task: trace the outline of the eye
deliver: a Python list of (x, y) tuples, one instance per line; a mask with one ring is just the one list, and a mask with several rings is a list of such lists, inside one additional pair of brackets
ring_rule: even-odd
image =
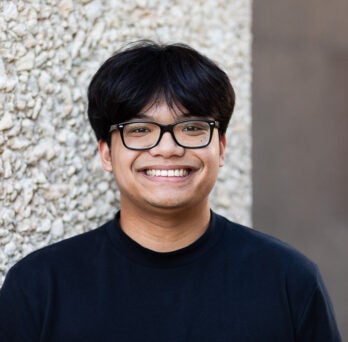
[(202, 128), (195, 125), (189, 125), (191, 126), (187, 126), (183, 129), (186, 131), (194, 131), (201, 130)]
[(207, 132), (208, 129), (209, 131), (209, 125), (208, 125), (204, 122), (186, 122), (182, 127), (182, 132), (188, 134), (198, 134)]
[(149, 132), (149, 129), (145, 127), (140, 127), (138, 128), (132, 128), (132, 129), (127, 132), (129, 133), (144, 133)]
[(143, 136), (152, 133), (154, 128), (153, 125), (145, 123), (132, 123), (125, 126), (125, 134), (133, 136)]

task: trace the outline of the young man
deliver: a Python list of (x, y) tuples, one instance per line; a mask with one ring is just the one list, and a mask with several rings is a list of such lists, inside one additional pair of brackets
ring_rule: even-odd
[(211, 61), (185, 45), (159, 45), (149, 42), (142, 42), (131, 46), (108, 59), (97, 72), (89, 86), (89, 118), (98, 140), (98, 147), (104, 169), (113, 174), (121, 194), (121, 207), (114, 219), (99, 228), (32, 253), (10, 269), (0, 295), (0, 341), (158, 341), (169, 342), (192, 341), (312, 341), (340, 341), (331, 303), (317, 267), (305, 257), (287, 245), (271, 237), (231, 222), (211, 211), (208, 196), (214, 185), (219, 169), (224, 163), (226, 141), (225, 132), (234, 108), (234, 92), (227, 75)]

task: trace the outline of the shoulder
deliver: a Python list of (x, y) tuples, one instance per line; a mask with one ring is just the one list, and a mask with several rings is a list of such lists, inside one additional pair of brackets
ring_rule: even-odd
[(235, 223), (222, 216), (216, 214), (216, 224), (224, 227), (224, 235), (223, 242), (225, 250), (234, 257), (242, 258), (246, 262), (250, 262), (258, 265), (258, 267), (262, 268), (266, 271), (268, 269), (286, 274), (290, 276), (300, 277), (314, 285), (317, 281), (318, 275), (318, 268), (316, 264), (301, 252), (289, 244), (269, 235), (251, 228)]
[(295, 329), (298, 331), (308, 322), (310, 316), (317, 315), (333, 317), (333, 311), (331, 301), (318, 267), (315, 263), (302, 253), (295, 248), (284, 242), (274, 237), (244, 226), (234, 223), (223, 217), (218, 216), (216, 222), (220, 225), (225, 227), (222, 241), (224, 253), (228, 262), (233, 264), (233, 269), (238, 270), (238, 274), (242, 274), (249, 280), (245, 283), (255, 282), (264, 296), (268, 293), (270, 297), (277, 296), (281, 298), (281, 302), (286, 304), (292, 318)]
[(44, 273), (48, 273), (54, 270), (64, 269), (68, 269), (73, 267), (85, 265), (100, 249), (103, 244), (107, 244), (108, 242), (106, 231), (108, 227), (114, 223), (114, 220), (111, 220), (99, 227), (89, 231), (63, 240), (37, 250), (29, 254), (15, 264), (8, 273), (8, 276), (15, 276), (21, 279), (26, 279), (33, 273), (37, 278)]

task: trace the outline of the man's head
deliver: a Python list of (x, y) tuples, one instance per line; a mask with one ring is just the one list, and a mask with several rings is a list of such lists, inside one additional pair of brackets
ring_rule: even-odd
[(226, 74), (212, 61), (188, 46), (182, 44), (164, 45), (157, 44), (150, 41), (141, 41), (130, 45), (125, 49), (115, 54), (102, 65), (91, 81), (88, 92), (88, 114), (90, 122), (98, 140), (104, 140), (110, 144), (109, 126), (131, 120), (143, 110), (164, 100), (169, 107), (182, 106), (193, 117), (211, 118), (220, 122), (219, 134), (224, 134), (226, 130), (234, 108), (235, 98), (234, 91)]
[(208, 196), (215, 183), (219, 168), (224, 164), (226, 140), (225, 132), (234, 107), (234, 92), (226, 74), (211, 61), (188, 46), (180, 45), (160, 45), (149, 42), (140, 42), (116, 54), (105, 62), (93, 78), (89, 88), (89, 118), (98, 140), (98, 148), (104, 170), (113, 173), (120, 192), (121, 208), (125, 213), (128, 209), (149, 212), (153, 210), (191, 210), (195, 207), (199, 213), (210, 208)]

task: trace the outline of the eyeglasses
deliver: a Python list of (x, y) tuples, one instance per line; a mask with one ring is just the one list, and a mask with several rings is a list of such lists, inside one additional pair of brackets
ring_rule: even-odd
[(116, 130), (120, 131), (122, 141), (125, 147), (132, 150), (148, 150), (158, 145), (164, 133), (169, 132), (176, 143), (179, 146), (192, 149), (206, 147), (211, 141), (214, 128), (219, 128), (221, 124), (217, 121), (205, 119), (187, 119), (167, 125), (162, 125), (155, 122), (145, 121), (132, 121), (115, 124), (111, 126), (109, 131), (110, 133)]

